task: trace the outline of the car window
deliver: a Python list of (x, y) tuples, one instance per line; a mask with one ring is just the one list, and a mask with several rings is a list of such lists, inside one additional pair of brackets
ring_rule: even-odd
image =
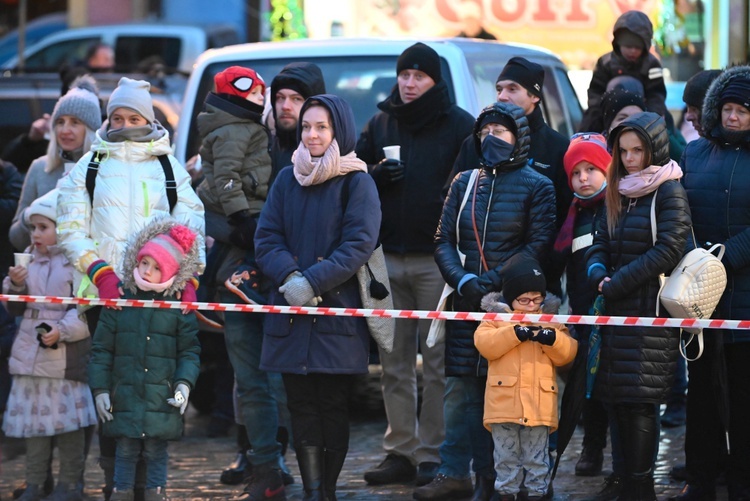
[(182, 41), (177, 37), (155, 37), (138, 35), (140, 36), (119, 36), (116, 41), (115, 50), (116, 71), (125, 73), (132, 72), (138, 72), (147, 73), (151, 66), (155, 64), (160, 64), (172, 69), (178, 67)]
[(27, 58), (25, 62), (25, 67), (27, 71), (44, 71), (57, 72), (63, 64), (67, 63), (74, 64), (80, 61), (84, 61), (87, 52), (90, 46), (100, 41), (100, 37), (90, 37), (63, 41), (53, 44), (42, 49)]
[(57, 99), (39, 99), (32, 97), (20, 97), (17, 99), (12, 98), (0, 100), (0, 107), (3, 111), (0, 115), (0, 151), (12, 140), (17, 136), (28, 131), (30, 124), (45, 113), (52, 113)]
[[(548, 120), (553, 128), (567, 137), (572, 136), (577, 130), (582, 117), (582, 109), (576, 93), (565, 70), (559, 67), (554, 67), (551, 73), (545, 76), (545, 91), (547, 91), (548, 83), (550, 81), (550, 88), (554, 85), (555, 99), (554, 103), (550, 102), (551, 105), (549, 111)], [(553, 104), (558, 109), (552, 109)], [(567, 116), (569, 120), (563, 118)]]
[[(350, 104), (354, 113), (357, 130), (361, 131), (368, 120), (379, 111), (377, 104), (388, 96), (396, 82), (395, 70), (398, 56), (393, 56), (359, 57), (324, 57), (306, 60), (314, 63), (320, 67), (324, 77), (327, 92), (340, 96)], [(269, 86), (276, 75), (286, 64), (303, 59), (283, 59), (243, 61), (235, 61), (208, 66), (202, 77), (193, 108), (186, 158), (190, 157), (198, 152), (201, 139), (197, 131), (196, 116), (203, 108), (203, 103), (207, 94), (213, 87), (213, 79), (214, 75), (233, 65), (245, 66), (256, 70), (264, 79)], [(448, 85), (451, 101), (455, 102), (449, 68), (444, 60), (441, 60), (443, 77)]]

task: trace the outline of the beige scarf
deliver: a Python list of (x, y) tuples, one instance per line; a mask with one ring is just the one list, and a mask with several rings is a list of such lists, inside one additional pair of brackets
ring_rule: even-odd
[(321, 184), (330, 179), (339, 176), (355, 171), (367, 172), (367, 166), (365, 162), (359, 159), (353, 151), (341, 157), (338, 142), (334, 139), (321, 158), (312, 158), (308, 150), (301, 141), (292, 156), (293, 169), (295, 177), (302, 187)]

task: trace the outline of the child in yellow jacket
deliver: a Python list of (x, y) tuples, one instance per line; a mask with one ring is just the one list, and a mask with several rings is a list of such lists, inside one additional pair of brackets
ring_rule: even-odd
[[(493, 435), (496, 477), (495, 488), (499, 493), (501, 501), (514, 501), (524, 477), (530, 500), (542, 499), (547, 492), (550, 477), (549, 436), (558, 426), (558, 387), (556, 379), (556, 368), (572, 362), (577, 352), (577, 341), (571, 337), (565, 324), (534, 324), (496, 321), (481, 322), (475, 333), (475, 344), (478, 350), (489, 362), (483, 422)], [(559, 298), (546, 294), (546, 280), (536, 259), (518, 253), (507, 261), (502, 270), (503, 281), (502, 296), (497, 293), (488, 294), (481, 302), (484, 310), (504, 313), (555, 313), (560, 303)]]

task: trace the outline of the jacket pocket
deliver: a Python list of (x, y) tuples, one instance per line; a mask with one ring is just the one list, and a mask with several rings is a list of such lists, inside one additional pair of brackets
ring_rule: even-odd
[(545, 420), (548, 418), (555, 418), (557, 415), (558, 397), (557, 399), (558, 387), (556, 380), (551, 378), (541, 378), (539, 381), (539, 417)]
[(267, 315), (264, 325), (264, 334), (273, 337), (283, 338), (289, 336), (296, 321), (294, 315), (270, 314), (272, 315)]
[(316, 330), (322, 334), (334, 334), (346, 336), (352, 336), (356, 335), (358, 322), (362, 319), (355, 317), (318, 316), (315, 320)]
[(498, 410), (503, 413), (511, 413), (513, 409), (517, 406), (516, 395), (518, 377), (514, 375), (492, 374), (488, 374), (487, 379), (491, 394), (493, 413), (497, 413)]

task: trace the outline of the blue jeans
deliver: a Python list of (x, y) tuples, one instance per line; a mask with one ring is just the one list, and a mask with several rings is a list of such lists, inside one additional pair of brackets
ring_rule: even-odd
[(470, 463), (477, 475), (491, 478), (495, 477), (493, 458), (493, 443), (492, 434), (483, 426), (484, 400), (486, 377), (447, 377), (444, 400), (445, 439), (439, 449), (441, 461), (439, 472), (451, 478), (470, 478)]
[(168, 456), (167, 449), (168, 441), (153, 438), (135, 439), (122, 437), (116, 439), (116, 445), (114, 487), (119, 491), (130, 490), (134, 488), (136, 472), (136, 464), (142, 454), (146, 464), (146, 489), (153, 489), (160, 487), (165, 488), (167, 483), (167, 468)]
[[(263, 324), (261, 315), (253, 313), (225, 312), (225, 340), (229, 358), (234, 370), (237, 389), (237, 397), (243, 422), (252, 448), (248, 455), (249, 460), (254, 466), (270, 463), (279, 464), (281, 447), (276, 439), (278, 424), (278, 410), (271, 379), (280, 375), (267, 373), (259, 368), (263, 338)], [(222, 302), (235, 303), (236, 296), (224, 290), (221, 295)]]

